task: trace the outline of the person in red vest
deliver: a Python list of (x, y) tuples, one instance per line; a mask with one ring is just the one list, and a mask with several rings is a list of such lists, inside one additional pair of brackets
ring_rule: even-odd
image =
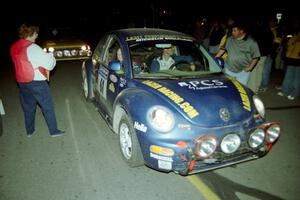
[(28, 137), (31, 137), (35, 131), (35, 117), (37, 105), (40, 106), (48, 127), (50, 135), (53, 137), (62, 135), (64, 131), (58, 129), (57, 124), (52, 97), (47, 80), (48, 76), (47, 71), (53, 70), (56, 64), (56, 61), (52, 53), (47, 53), (43, 51), (41, 47), (34, 43), (38, 36), (39, 27), (33, 24), (29, 24), (23, 23), (19, 29), (19, 35), (20, 39), (11, 45), (10, 51), (15, 70), (15, 76), (19, 89), (20, 99), (25, 119), (25, 125)]

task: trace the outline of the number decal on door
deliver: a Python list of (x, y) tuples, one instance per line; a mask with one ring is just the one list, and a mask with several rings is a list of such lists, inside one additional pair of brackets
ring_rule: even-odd
[(107, 86), (108, 70), (106, 68), (100, 67), (98, 73), (98, 89), (100, 93), (100, 94), (105, 100), (107, 97)]

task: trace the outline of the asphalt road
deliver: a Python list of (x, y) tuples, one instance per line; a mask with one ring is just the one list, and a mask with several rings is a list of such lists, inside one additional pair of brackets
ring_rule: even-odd
[[(261, 159), (209, 172), (186, 177), (170, 173), (164, 173), (156, 171), (145, 166), (137, 168), (130, 168), (123, 162), (119, 152), (117, 136), (110, 130), (93, 105), (85, 101), (82, 96), (81, 87), (80, 62), (73, 61), (58, 63), (55, 71), (51, 77), (50, 86), (53, 94), (59, 127), (67, 132), (64, 136), (53, 138), (48, 134), (46, 124), (39, 108), (36, 115), (36, 131), (32, 138), (26, 137), (22, 112), (18, 97), (18, 89), (15, 83), (11, 64), (7, 63), (0, 67), (0, 93), (6, 113), (3, 119), (4, 132), (0, 139), (0, 200), (97, 200), (101, 199), (112, 200), (127, 199), (142, 200), (180, 200), (184, 199), (193, 200), (215, 200), (219, 199), (230, 200), (246, 200), (259, 199), (274, 200), (285, 199), (294, 200), (299, 199), (300, 174), (299, 170), (300, 164), (300, 137), (298, 133), (300, 127), (299, 120), (300, 103), (299, 99), (292, 102), (276, 95), (276, 90), (272, 89), (261, 95), (265, 102), (269, 121), (278, 121), (282, 124), (283, 132), (281, 137), (268, 155)], [(280, 74), (275, 74), (271, 87), (280, 82)]]

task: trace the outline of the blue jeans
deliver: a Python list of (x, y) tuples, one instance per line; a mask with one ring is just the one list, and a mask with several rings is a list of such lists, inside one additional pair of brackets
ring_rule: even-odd
[(32, 134), (35, 130), (35, 117), (37, 105), (40, 106), (48, 127), (50, 134), (54, 134), (58, 132), (57, 124), (52, 97), (50, 91), (47, 81), (33, 81), (29, 83), (19, 83), (20, 95), (20, 99), (23, 111), (24, 111), (25, 123), (27, 134)]
[(282, 86), (282, 91), (286, 96), (290, 95), (291, 96), (296, 97), (299, 95), (300, 87), (300, 66), (287, 65), (287, 69), (285, 74)]
[(265, 64), (263, 69), (262, 78), (260, 86), (260, 88), (267, 88), (269, 83), (271, 73), (272, 69), (273, 61), (272, 57), (269, 54), (266, 59)]
[(250, 74), (250, 72), (247, 72), (243, 70), (239, 72), (236, 73), (231, 71), (227, 68), (225, 66), (224, 71), (224, 73), (228, 74), (229, 76), (233, 77), (238, 80), (238, 81), (244, 85), (248, 85), (247, 84)]

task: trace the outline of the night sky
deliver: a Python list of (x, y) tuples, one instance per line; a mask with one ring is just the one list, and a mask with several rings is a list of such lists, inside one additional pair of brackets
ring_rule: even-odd
[(275, 3), (268, 5), (264, 2), (261, 6), (262, 0), (238, 1), (233, 1), (197, 0), (188, 0), (180, 1), (162, 0), (106, 1), (104, 6), (104, 1), (95, 2), (98, 0), (84, 0), (81, 4), (76, 1), (52, 0), (50, 1), (23, 1), (25, 2), (15, 1), (7, 2), (0, 7), (0, 44), (2, 48), (5, 48), (17, 39), (17, 28), (24, 22), (30, 22), (38, 24), (41, 28), (40, 35), (51, 29), (56, 27), (61, 28), (72, 29), (73, 33), (79, 34), (91, 41), (98, 41), (103, 34), (110, 30), (129, 27), (133, 26), (138, 27), (154, 27), (167, 28), (189, 33), (192, 26), (195, 21), (205, 18), (217, 18), (225, 21), (228, 16), (240, 16), (250, 19), (274, 17), (277, 12), (283, 13), (283, 17), (299, 16), (298, 7), (291, 3), (291, 0), (286, 0), (282, 3)]
[[(22, 2), (18, 1), (7, 2), (1, 6), (0, 14), (1, 30), (6, 29), (14, 29), (21, 23), (25, 21), (34, 21), (43, 26), (99, 26), (103, 26), (108, 29), (121, 28), (125, 27), (131, 22), (136, 24), (136, 26), (145, 26), (149, 27), (158, 26), (161, 18), (170, 18), (169, 23), (178, 23), (176, 22), (189, 23), (197, 18), (206, 17), (214, 17), (225, 18), (233, 15), (246, 16), (253, 18), (263, 16), (273, 16), (278, 12), (283, 12), (285, 16), (296, 15), (300, 15), (297, 8), (291, 0), (286, 0), (281, 3), (275, 3), (269, 4), (260, 0), (237, 1), (195, 0), (173, 1), (169, 0), (127, 0), (117, 1), (111, 0), (109, 1), (85, 0), (78, 4), (79, 1), (50, 0), (52, 1), (26, 1)], [(166, 12), (165, 16), (160, 15), (162, 11)]]

